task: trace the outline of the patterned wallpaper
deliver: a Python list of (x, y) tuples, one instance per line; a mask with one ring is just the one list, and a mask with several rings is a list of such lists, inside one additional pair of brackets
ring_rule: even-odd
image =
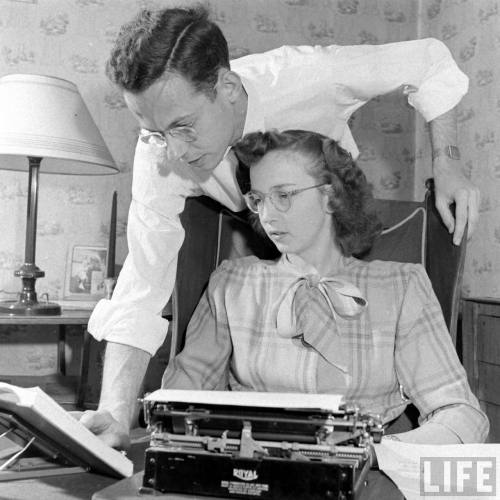
[[(64, 295), (65, 275), (69, 253), (74, 245), (106, 245), (112, 191), (117, 188), (119, 202), (117, 262), (123, 262), (127, 251), (125, 234), (127, 211), (130, 200), (131, 168), (137, 125), (127, 110), (120, 95), (104, 77), (103, 66), (120, 25), (142, 6), (178, 5), (190, 2), (129, 0), (0, 0), (0, 75), (18, 72), (50, 74), (70, 80), (77, 84), (122, 173), (111, 177), (90, 178), (42, 175), (40, 181), (38, 232), (36, 262), (46, 273), (46, 278), (37, 281), (38, 294), (48, 292), (51, 298), (60, 298)], [(342, 44), (379, 43), (415, 38), (417, 23), (417, 4), (411, 1), (303, 0), (212, 0), (207, 2), (229, 40), (232, 58), (286, 44)], [(360, 161), (381, 197), (409, 198), (413, 190), (412, 156), (414, 133), (413, 115), (400, 95), (375, 100), (353, 119), (352, 127), (361, 147)], [(4, 235), (0, 244), (0, 298), (8, 298), (19, 290), (19, 283), (12, 273), (23, 261), (27, 181), (25, 173), (0, 171), (0, 208), (11, 217), (0, 217), (0, 234)]]
[[(500, 241), (500, 226), (496, 221), (498, 202), (494, 194), (500, 179), (500, 155), (494, 151), (500, 97), (493, 95), (495, 70), (487, 63), (500, 52), (500, 33), (497, 1), (484, 0), (208, 0), (213, 15), (227, 36), (233, 58), (287, 44), (343, 44), (384, 43), (431, 35), (447, 42), (462, 68), (471, 76), (472, 90), (461, 108), (460, 130), (465, 158), (472, 176), (483, 188), (482, 221), (477, 236), (470, 246), (466, 283), (467, 293), (500, 295), (494, 278), (500, 264), (494, 257)], [(139, 8), (145, 6), (172, 6), (194, 2), (163, 0), (0, 0), (0, 76), (17, 72), (50, 74), (76, 82), (121, 171), (117, 176), (93, 177), (42, 175), (40, 179), (39, 219), (36, 262), (47, 274), (37, 282), (38, 294), (48, 292), (52, 298), (63, 297), (67, 259), (73, 245), (106, 245), (112, 190), (118, 190), (118, 223), (117, 262), (122, 263), (127, 251), (125, 234), (128, 205), (130, 201), (131, 169), (137, 126), (122, 99), (103, 74), (103, 66), (119, 27)], [(399, 94), (373, 100), (353, 117), (352, 128), (361, 150), (360, 164), (365, 170), (379, 197), (406, 199), (421, 195), (422, 178), (429, 174), (420, 164), (414, 180), (414, 162), (427, 164), (427, 134), (420, 120), (415, 123), (414, 113)], [(0, 171), (0, 297), (9, 298), (19, 290), (19, 280), (11, 274), (23, 261), (24, 253), (27, 177), (25, 173)]]
[[(467, 296), (487, 296), (500, 297), (500, 147), (500, 101), (498, 64), (491, 64), (500, 60), (500, 2), (496, 0), (432, 0), (422, 4), (420, 37), (431, 36), (443, 40), (451, 50), (461, 68), (470, 77), (470, 90), (459, 105), (459, 141), (463, 159), (470, 177), (481, 189), (480, 220), (474, 236), (468, 246), (464, 277), (463, 294)], [(422, 142), (423, 128), (420, 122), (417, 131), (417, 157), (427, 160), (430, 151)], [(423, 169), (418, 164), (416, 170), (417, 186)]]

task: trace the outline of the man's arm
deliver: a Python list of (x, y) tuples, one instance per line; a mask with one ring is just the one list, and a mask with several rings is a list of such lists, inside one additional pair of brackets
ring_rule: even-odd
[[(443, 150), (442, 154), (434, 160), (437, 207), (447, 226), (455, 235), (454, 241), (458, 244), (463, 234), (465, 223), (469, 222), (469, 234), (473, 232), (478, 216), (479, 192), (464, 175), (462, 164), (444, 155), (444, 146), (457, 145), (455, 113), (454, 109), (468, 89), (468, 78), (458, 67), (446, 45), (438, 40), (431, 38), (380, 45), (338, 46), (308, 48), (288, 48), (272, 52), (270, 66), (279, 64), (279, 57), (288, 61), (290, 69), (282, 72), (284, 78), (294, 77), (294, 81), (304, 81), (313, 68), (320, 67), (326, 84), (338, 86), (338, 97), (332, 97), (333, 111), (342, 110), (342, 114), (347, 120), (353, 112), (374, 97), (398, 90), (408, 95), (408, 103), (416, 109), (430, 125), (434, 151)], [(343, 146), (356, 156), (357, 150), (348, 129), (339, 137)], [(449, 203), (457, 202), (456, 225), (449, 210)]]
[(80, 420), (84, 425), (97, 435), (106, 443), (115, 448), (126, 449), (130, 446), (129, 432), (137, 413), (137, 400), (151, 355), (145, 351), (126, 345), (109, 342), (106, 347), (102, 385), (100, 403), (97, 411), (88, 411), (84, 413)]
[(177, 253), (183, 242), (184, 234), (178, 215), (183, 211), (186, 195), (198, 194), (190, 181), (179, 177), (166, 162), (160, 149), (148, 146), (138, 140), (134, 162), (134, 174), (132, 188), (132, 200), (129, 211), (127, 231), (129, 253), (120, 274), (111, 300), (101, 300), (97, 305), (89, 321), (88, 330), (98, 340), (107, 341), (100, 401), (97, 412), (85, 412), (80, 421), (111, 446), (125, 449), (129, 443), (129, 431), (137, 406), (136, 402), (150, 358), (162, 343), (168, 330), (168, 322), (160, 316), (162, 309), (167, 302), (174, 286), (177, 262)]
[[(430, 132), (433, 162), (433, 175), (435, 183), (436, 197), (436, 206), (444, 222), (450, 233), (454, 233), (453, 243), (459, 245), (464, 233), (465, 225), (468, 224), (468, 237), (472, 234), (476, 226), (479, 216), (479, 202), (480, 196), (479, 189), (470, 182), (466, 177), (458, 146), (456, 118), (456, 111), (454, 107), (453, 109), (439, 116), (430, 122)], [(449, 207), (452, 202), (456, 203), (455, 215), (454, 219)]]
[(183, 242), (184, 232), (179, 219), (187, 196), (195, 196), (204, 192), (219, 200), (233, 210), (237, 209), (241, 195), (236, 189), (233, 163), (223, 163), (216, 168), (210, 180), (205, 182), (203, 191), (194, 181), (184, 177), (182, 167), (169, 166), (155, 149), (147, 148), (139, 140), (134, 164), (133, 198), (129, 212), (128, 227), (128, 239), (129, 253), (121, 272), (111, 300), (101, 300), (94, 310), (88, 326), (89, 332), (98, 340), (107, 340), (107, 347), (104, 363), (103, 382), (98, 412), (86, 412), (81, 421), (113, 447), (126, 447), (129, 441), (128, 434), (135, 410), (136, 402), (149, 360), (161, 344), (167, 332), (168, 322), (161, 317), (161, 311), (170, 296), (174, 285), (177, 265), (177, 253)]
[[(163, 382), (165, 387), (177, 389), (205, 389), (224, 388), (227, 383), (227, 365), (231, 350), (231, 343), (223, 306), (214, 307), (214, 289), (220, 280), (226, 278), (221, 267), (212, 277), (208, 287), (193, 315), (187, 331), (185, 349), (168, 365)], [(129, 432), (137, 413), (137, 400), (151, 355), (143, 350), (126, 345), (108, 342), (105, 355), (100, 403), (97, 411), (86, 411), (80, 419), (83, 424), (102, 439), (106, 443), (115, 448), (126, 449), (130, 446)], [(215, 311), (220, 311), (221, 319), (216, 316)]]

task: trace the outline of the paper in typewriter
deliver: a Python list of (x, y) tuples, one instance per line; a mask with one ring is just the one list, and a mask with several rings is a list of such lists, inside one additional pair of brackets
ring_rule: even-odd
[(146, 400), (158, 402), (172, 402), (213, 405), (244, 406), (259, 408), (276, 408), (314, 410), (337, 411), (342, 401), (342, 395), (322, 394), (287, 393), (265, 392), (221, 391), (176, 390), (161, 389), (147, 395)]

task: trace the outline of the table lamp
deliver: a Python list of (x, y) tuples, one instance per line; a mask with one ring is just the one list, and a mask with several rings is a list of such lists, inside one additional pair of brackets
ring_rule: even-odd
[(38, 189), (39, 172), (52, 174), (91, 175), (113, 174), (119, 171), (114, 162), (97, 127), (90, 114), (75, 84), (66, 80), (51, 76), (28, 74), (12, 74), (0, 78), (0, 169), (13, 170), (29, 170), (25, 254), (25, 262), (14, 274), (22, 279), (22, 288), (17, 301), (0, 301), (0, 312), (15, 315), (57, 315), (61, 313), (59, 304), (48, 302), (38, 302), (35, 287), (36, 279), (45, 276), (44, 272), (35, 265)]

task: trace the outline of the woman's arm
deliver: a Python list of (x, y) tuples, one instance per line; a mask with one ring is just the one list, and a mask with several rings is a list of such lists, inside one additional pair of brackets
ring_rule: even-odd
[(187, 328), (185, 345), (181, 353), (176, 356), (168, 365), (162, 380), (162, 387), (170, 389), (206, 390), (227, 389), (229, 361), (232, 351), (232, 346), (228, 321), (222, 293), (217, 292), (223, 289), (227, 281), (224, 271), (224, 263), (211, 276), (209, 284), (198, 305), (191, 319)]
[(423, 443), (465, 443), (484, 442), (488, 434), (489, 424), (486, 415), (481, 411), (477, 399), (471, 392), (464, 369), (460, 363), (447, 328), (438, 302), (423, 266), (415, 265), (410, 273), (402, 304), (398, 326), (395, 349), (395, 366), (398, 378), (405, 393), (419, 410), (421, 428), (397, 435), (404, 441)]

